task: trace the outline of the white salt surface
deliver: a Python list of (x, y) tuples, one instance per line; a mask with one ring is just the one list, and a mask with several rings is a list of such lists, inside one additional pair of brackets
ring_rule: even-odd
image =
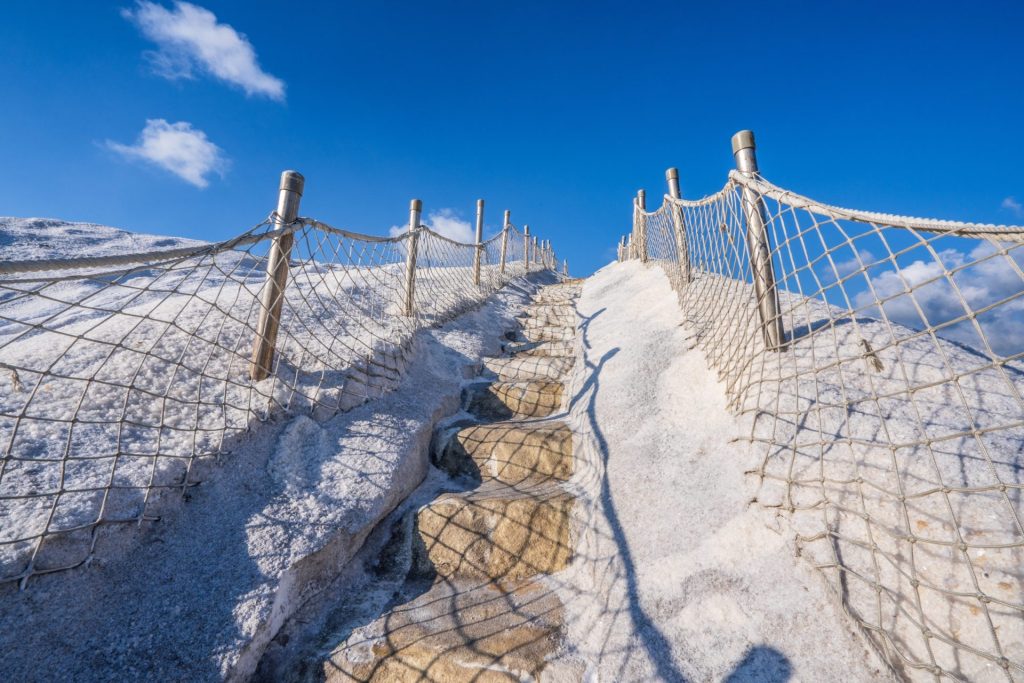
[(824, 582), (797, 556), (781, 521), (752, 504), (743, 473), (750, 460), (746, 447), (730, 441), (738, 435), (737, 421), (727, 412), (725, 392), (684, 328), (676, 297), (661, 270), (630, 262), (605, 267), (586, 282), (580, 301), (582, 359), (574, 370), (570, 416), (576, 432), (577, 484), (584, 502), (579, 509), (583, 531), (573, 568), (556, 578), (564, 597), (572, 649), (588, 666), (591, 680), (861, 681), (887, 679), (890, 675), (825, 589)]
[(136, 233), (97, 224), (65, 221), (46, 218), (21, 218), (0, 216), (0, 259), (12, 261), (107, 256), (129, 254), (162, 249), (173, 249), (203, 245), (203, 242), (189, 239)]
[(188, 504), (164, 504), (163, 520), (138, 530), (122, 526), (100, 528), (95, 560), (85, 569), (34, 578), (23, 593), (11, 582), (0, 587), (0, 680), (244, 680), (253, 672), (267, 642), (307, 598), (337, 575), (360, 547), (370, 530), (421, 483), (428, 470), (428, 444), (436, 421), (457, 411), (464, 369), (484, 356), (500, 354), (501, 335), (526, 300), (526, 291), (510, 285), (482, 307), (440, 328), (417, 333), (408, 371), (397, 391), (319, 424), (304, 415), (270, 422), (228, 444), (229, 454), (210, 472), (199, 472), (204, 483), (190, 490)]
[[(165, 264), (85, 277), (86, 268), (67, 280), (68, 272), (0, 278), (0, 443), (7, 457), (0, 473), (0, 582), (78, 565), (90, 556), (94, 525), (138, 520), (151, 515), (154, 497), (188, 483), (194, 465), (231, 446), (249, 426), (280, 410), (310, 411), (320, 418), (353, 407), (394, 388), (403, 374), (414, 329), (443, 322), (479, 304), (498, 285), (498, 266), (483, 264), (482, 287), (472, 285), (473, 246), (454, 244), (424, 232), (416, 284), (415, 317), (404, 316), (404, 260), (400, 243), (363, 242), (321, 234), (310, 228), (299, 234), (295, 253), (308, 256), (292, 262), (284, 300), (272, 376), (257, 383), (249, 380), (250, 357), (265, 279), (267, 240), (241, 251), (229, 250)], [(38, 219), (0, 218), (0, 258), (37, 259), (115, 254), (191, 244), (181, 240), (136, 234), (102, 226)], [(523, 273), (522, 262), (510, 260), (503, 280)]]

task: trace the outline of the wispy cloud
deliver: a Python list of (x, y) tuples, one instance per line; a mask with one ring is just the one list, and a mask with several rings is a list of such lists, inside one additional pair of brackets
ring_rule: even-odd
[[(424, 223), (434, 231), (450, 239), (465, 243), (475, 243), (475, 230), (469, 221), (461, 219), (453, 209), (447, 208), (429, 212)], [(394, 226), (390, 228), (390, 234), (395, 237), (405, 233), (409, 228), (405, 226)]]
[(1016, 218), (1024, 218), (1024, 206), (1012, 196), (1008, 196), (1001, 201), (1001, 208), (1011, 212)]
[[(883, 305), (886, 315), (893, 321), (915, 329), (939, 325), (999, 302), (1004, 302), (977, 317), (977, 321), (995, 351), (1008, 354), (1021, 352), (1020, 341), (1024, 336), (1024, 282), (1019, 273), (1024, 266), (1024, 250), (996, 255), (996, 246), (984, 241), (966, 254), (951, 248), (938, 253), (939, 260), (916, 260), (907, 265), (873, 274), (871, 279), (874, 292), (864, 291), (856, 296), (856, 307), (869, 306), (877, 297), (889, 299)], [(968, 319), (941, 329), (939, 335), (984, 350), (973, 323)], [(868, 308), (867, 315), (877, 316), (877, 308)], [(955, 281), (958, 291), (953, 288)]]
[(857, 249), (855, 253), (847, 249), (840, 253), (848, 254), (849, 258), (838, 260), (836, 254), (830, 259), (822, 259), (816, 271), (822, 285), (829, 285), (851, 274), (869, 266), (877, 261), (872, 252), (866, 249)]
[(149, 119), (134, 146), (107, 140), (106, 146), (127, 159), (145, 161), (171, 172), (187, 182), (199, 188), (208, 187), (207, 175), (215, 173), (221, 176), (229, 164), (222, 150), (209, 140), (204, 132), (196, 129), (188, 122), (169, 123), (163, 119)]
[(209, 10), (187, 2), (175, 2), (172, 10), (148, 0), (139, 0), (135, 8), (122, 10), (122, 15), (137, 26), (144, 36), (158, 45), (159, 50), (146, 53), (156, 73), (169, 79), (193, 78), (196, 70), (206, 72), (223, 81), (240, 87), (249, 95), (260, 95), (282, 102), (285, 97), (285, 85), (283, 81), (263, 71), (258, 62), (254, 48), (245, 36), (227, 24), (219, 23), (216, 16)]

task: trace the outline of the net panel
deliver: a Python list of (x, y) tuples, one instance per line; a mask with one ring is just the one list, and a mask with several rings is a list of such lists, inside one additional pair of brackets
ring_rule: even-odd
[[(831, 207), (781, 189), (762, 179), (733, 173), (722, 191), (698, 201), (666, 200), (656, 212), (635, 211), (632, 255), (665, 268), (701, 350), (722, 380), (752, 448), (751, 478), (756, 501), (789, 518), (801, 554), (819, 568), (847, 611), (900, 674), (911, 679), (1024, 680), (1024, 399), (1024, 230), (908, 218)], [(777, 292), (757, 298), (747, 237), (750, 208), (763, 213)], [(782, 350), (771, 349), (763, 332), (760, 304), (773, 295), (784, 333)]]
[[(396, 388), (410, 359), (413, 335), (422, 327), (438, 325), (474, 306), (513, 279), (524, 276), (521, 233), (510, 227), (506, 269), (491, 257), (502, 234), (483, 245), (481, 285), (473, 284), (475, 246), (453, 242), (423, 226), (416, 231), (417, 252), (414, 314), (405, 315), (407, 253), (413, 234), (385, 238), (354, 234), (308, 218), (282, 228), (269, 219), (235, 239), (206, 247), (151, 254), (141, 265), (123, 266), (124, 257), (0, 265), (0, 520), (0, 581), (27, 580), (31, 575), (73, 568), (92, 558), (99, 527), (157, 518), (162, 507), (198, 480), (197, 464), (227, 451), (251, 426), (276, 414), (302, 412), (322, 420)], [(251, 360), (274, 238), (291, 240), (288, 281), (281, 300), (280, 323), (272, 365), (265, 380), (251, 380)]]

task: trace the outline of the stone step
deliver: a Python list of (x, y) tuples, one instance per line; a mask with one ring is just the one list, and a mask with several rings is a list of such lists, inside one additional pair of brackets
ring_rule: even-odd
[(557, 357), (561, 358), (568, 357), (575, 358), (575, 341), (550, 341), (548, 342), (515, 342), (504, 345), (504, 350), (508, 353), (515, 356), (550, 357)]
[(563, 422), (499, 422), (465, 427), (454, 432), (435, 456), (438, 466), (453, 475), (470, 474), (482, 480), (495, 479), (504, 483), (516, 485), (529, 481), (554, 480), (567, 481), (573, 473), (572, 431)]
[(485, 579), (495, 581), (512, 581), (555, 572), (565, 568), (572, 558), (571, 517), (575, 499), (554, 480), (538, 484), (526, 483), (513, 486), (493, 479), (484, 481), (478, 488), (464, 492), (444, 494), (417, 512), (416, 526), (428, 558), (439, 576), (446, 578)]
[(563, 305), (549, 305), (547, 306), (530, 306), (524, 309), (524, 315), (520, 319), (522, 325), (527, 326), (561, 325), (575, 327), (577, 319), (576, 312), (572, 307)]
[(501, 420), (513, 418), (545, 417), (555, 412), (561, 407), (563, 392), (562, 382), (543, 380), (532, 381), (477, 383), (470, 385), (465, 389), (466, 395), (465, 403), (467, 411), (483, 419)]
[(548, 294), (543, 292), (533, 296), (531, 301), (531, 305), (555, 305), (568, 307), (572, 307), (578, 297), (574, 294), (570, 294), (552, 293)]
[(575, 327), (565, 326), (534, 326), (524, 325), (520, 331), (521, 335), (527, 340), (532, 342), (553, 341), (569, 341), (575, 338), (576, 332)]
[(578, 294), (582, 288), (582, 282), (567, 282), (565, 283), (560, 283), (546, 286), (541, 289), (540, 292), (559, 291), (572, 291)]
[[(410, 602), (352, 633), (342, 645), (334, 649), (323, 664), (324, 679), (330, 683), (353, 680), (392, 683), (408, 681), (442, 681), (455, 683), (538, 680), (545, 669), (549, 674), (559, 667), (556, 655), (562, 637), (563, 609), (561, 602), (551, 589), (539, 583), (527, 581), (501, 587), (491, 584), (458, 583), (440, 580)], [(579, 680), (582, 676), (569, 674), (569, 680)]]
[(533, 326), (544, 325), (564, 325), (573, 327), (576, 317), (576, 311), (572, 307), (560, 305), (550, 305), (552, 306), (535, 307), (524, 309), (524, 313), (518, 317), (521, 324)]
[(484, 370), (494, 374), (500, 381), (549, 380), (559, 380), (566, 376), (573, 366), (575, 358), (570, 357), (522, 356), (509, 357), (488, 358), (483, 361)]

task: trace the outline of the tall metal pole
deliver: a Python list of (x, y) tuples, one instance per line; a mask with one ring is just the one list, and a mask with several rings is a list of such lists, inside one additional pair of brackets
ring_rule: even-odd
[(645, 263), (648, 261), (647, 219), (643, 212), (646, 211), (645, 190), (641, 189), (637, 195), (637, 209), (638, 247), (640, 260)]
[[(780, 351), (785, 349), (784, 333), (767, 229), (764, 203), (759, 194), (745, 187), (742, 192), (743, 213), (746, 219), (746, 239), (755, 294), (757, 299), (764, 341), (767, 349)], [(758, 174), (753, 131), (743, 130), (733, 136), (731, 142), (737, 170), (745, 176), (752, 177)]]
[(278, 234), (273, 238), (267, 260), (267, 274), (260, 300), (260, 310), (250, 368), (250, 377), (255, 381), (266, 379), (272, 371), (276, 345), (288, 275), (290, 254), (294, 241), (293, 233), (284, 229), (296, 220), (304, 187), (304, 177), (296, 171), (285, 171), (281, 175), (277, 208), (274, 221)]
[(564, 276), (568, 277), (569, 273), (567, 260), (563, 260), (563, 265), (562, 272)]
[(420, 219), (422, 210), (422, 201), (414, 198), (410, 203), (409, 236), (407, 243), (407, 258), (406, 267), (404, 312), (405, 316), (413, 316), (415, 309), (414, 305), (415, 299), (415, 274), (416, 270)]
[(500, 258), (499, 270), (499, 274), (503, 276), (505, 271), (507, 250), (508, 238), (510, 227), (510, 210), (505, 210), (504, 215), (504, 219), (502, 231)]
[(528, 225), (524, 225), (524, 261), (525, 273), (529, 273), (530, 261), (529, 249), (530, 247), (530, 234)]
[[(685, 231), (685, 220), (681, 209), (672, 205), (671, 210), (677, 250), (677, 257), (681, 275), (684, 283), (688, 283), (690, 279), (690, 267), (688, 247)], [(673, 167), (666, 170), (666, 178), (670, 196), (674, 199), (680, 199), (681, 195), (679, 183), (678, 170)]]
[(476, 246), (474, 256), (473, 276), (475, 285), (480, 285), (481, 279), (482, 243), (483, 227), (484, 199), (478, 199), (476, 209), (476, 230), (475, 234), (476, 242)]

